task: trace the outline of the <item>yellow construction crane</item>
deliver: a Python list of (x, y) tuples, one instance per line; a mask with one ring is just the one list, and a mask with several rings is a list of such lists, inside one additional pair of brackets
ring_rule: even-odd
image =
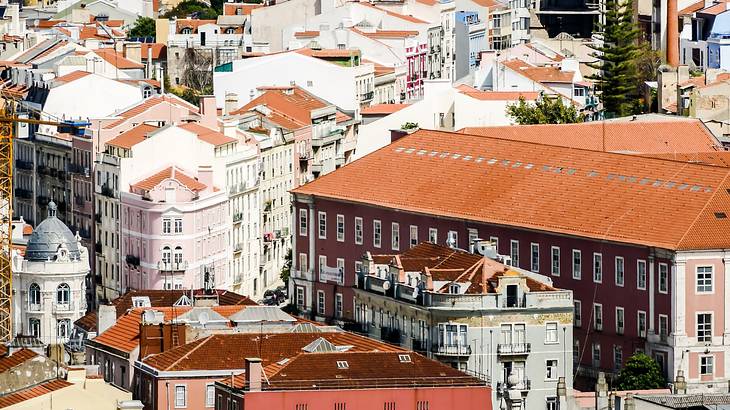
[(85, 122), (63, 121), (49, 121), (15, 117), (15, 107), (19, 102), (13, 97), (2, 93), (4, 105), (0, 111), (0, 342), (9, 342), (14, 337), (12, 327), (13, 318), (12, 307), (12, 252), (13, 186), (13, 171), (14, 167), (13, 148), (13, 125), (19, 123), (57, 126), (60, 132), (79, 133), (89, 124)]

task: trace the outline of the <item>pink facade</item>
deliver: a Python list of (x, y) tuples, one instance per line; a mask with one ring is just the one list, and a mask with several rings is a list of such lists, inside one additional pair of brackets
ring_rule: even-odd
[[(724, 328), (726, 299), (722, 286), (725, 282), (725, 267), (722, 259), (695, 259), (687, 262), (685, 270), (687, 274), (686, 286), (684, 290), (686, 298), (686, 324), (685, 331), (688, 337), (697, 337), (697, 313), (711, 313), (713, 321), (712, 330), (713, 337), (722, 337)], [(708, 267), (712, 268), (712, 283), (713, 281), (712, 291), (704, 292), (698, 292), (697, 276), (698, 268), (702, 269)]]
[(428, 51), (428, 45), (425, 43), (410, 43), (406, 48), (406, 62), (407, 66), (406, 91), (408, 99), (416, 99), (423, 96), (423, 82), (427, 75), (426, 58)]

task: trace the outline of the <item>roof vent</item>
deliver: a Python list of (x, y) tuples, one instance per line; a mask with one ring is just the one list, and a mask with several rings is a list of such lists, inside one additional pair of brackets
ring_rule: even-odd
[(723, 219), (727, 218), (727, 214), (724, 212), (715, 212), (714, 214), (717, 219)]
[(403, 363), (409, 363), (411, 362), (411, 358), (410, 355), (406, 354), (400, 354), (398, 357), (400, 362)]
[(349, 367), (349, 365), (347, 361), (337, 361), (337, 368), (340, 369), (348, 369)]

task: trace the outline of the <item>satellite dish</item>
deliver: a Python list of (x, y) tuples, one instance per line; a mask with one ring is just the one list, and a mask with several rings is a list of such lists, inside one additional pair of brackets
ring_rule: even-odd
[(383, 284), (383, 289), (387, 291), (390, 287), (391, 285), (389, 281), (385, 281)]

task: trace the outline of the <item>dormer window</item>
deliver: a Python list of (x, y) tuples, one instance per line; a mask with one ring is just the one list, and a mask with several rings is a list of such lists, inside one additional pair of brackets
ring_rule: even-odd
[(337, 361), (337, 368), (340, 369), (348, 369), (349, 367), (349, 365), (347, 361)]
[(147, 296), (134, 296), (136, 297), (132, 297), (132, 303), (133, 307), (137, 308), (144, 307), (151, 307), (151, 303), (149, 297)]
[(506, 290), (506, 307), (510, 308), (515, 307), (519, 307), (518, 304), (519, 300), (518, 299), (518, 285), (507, 285)]
[(235, 34), (236, 30), (236, 29), (232, 27), (229, 27), (225, 29), (225, 34)]
[(460, 292), (460, 285), (455, 283), (453, 283), (449, 285), (448, 292), (451, 294), (459, 294)]
[(152, 94), (152, 89), (149, 87), (145, 87), (143, 90), (143, 98), (149, 98)]
[(188, 27), (185, 27), (181, 29), (181, 34), (192, 34), (192, 28)]

